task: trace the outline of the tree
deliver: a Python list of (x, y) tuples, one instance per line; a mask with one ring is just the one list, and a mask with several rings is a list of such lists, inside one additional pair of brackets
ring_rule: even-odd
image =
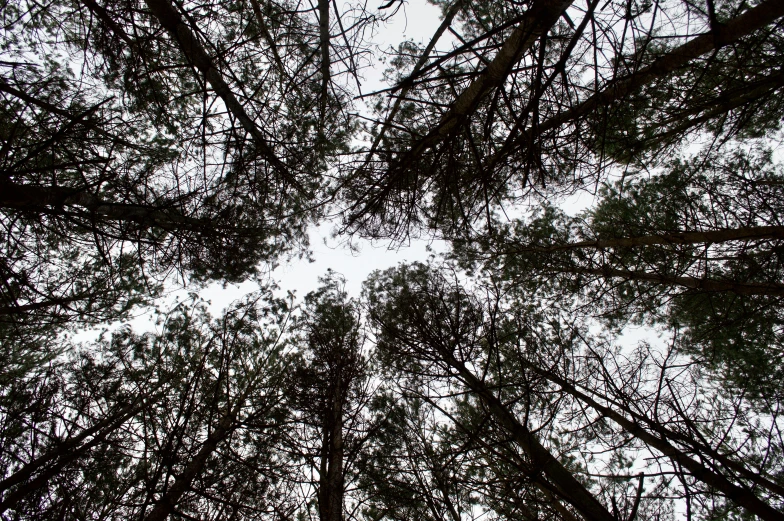
[[(379, 346), (398, 355), (398, 367), (460, 381), (525, 457), (525, 463), (515, 465), (517, 472), (529, 478), (528, 487), (534, 486), (570, 504), (583, 518), (619, 517), (616, 495), (604, 496), (612, 487), (598, 478), (590, 458), (580, 465), (575, 454), (610, 453), (625, 459), (634, 445), (669, 460), (654, 476), (673, 474), (683, 481), (682, 493), (691, 508), (693, 493), (708, 514), (717, 493), (726, 501), (764, 519), (779, 519), (782, 513), (771, 505), (783, 491), (776, 471), (769, 474), (732, 457), (740, 448), (735, 443), (756, 447), (752, 461), (779, 444), (759, 431), (749, 439), (742, 434), (756, 431), (757, 416), (741, 396), (722, 396), (723, 390), (711, 395), (715, 411), (703, 412), (698, 403), (708, 390), (698, 373), (691, 373), (692, 380), (684, 380), (693, 364), (667, 357), (659, 360), (650, 351), (624, 356), (607, 349), (597, 350), (597, 344), (578, 324), (570, 326), (550, 310), (507, 300), (489, 287), (484, 299), (426, 266), (416, 264), (376, 275), (368, 287), (373, 319), (379, 332)], [(638, 491), (627, 490), (625, 518), (635, 516), (639, 509), (643, 485), (641, 479)], [(552, 429), (558, 434), (548, 440), (554, 447), (548, 449), (533, 432)], [(603, 418), (610, 418), (620, 429), (609, 429)], [(560, 462), (552, 453), (555, 448), (562, 454)], [(673, 485), (661, 483), (657, 488), (664, 490)], [(514, 457), (501, 460), (515, 464)], [(538, 420), (540, 427), (528, 426)], [(759, 434), (764, 442), (756, 445)]]
[[(165, 518), (303, 520), (317, 513), (321, 520), (661, 519), (685, 510), (687, 519), (781, 519), (784, 488), (781, 438), (782, 366), (781, 169), (774, 140), (781, 132), (784, 3), (776, 0), (613, 0), (432, 1), (442, 8), (442, 20), (427, 44), (406, 41), (390, 54), (387, 89), (363, 94), (360, 70), (382, 53), (369, 42), (376, 23), (404, 5), (393, 0), (373, 11), (361, 3), (231, 0), (223, 2), (56, 0), (45, 5), (16, 0), (3, 6), (0, 55), (0, 511), (16, 519)], [(287, 256), (308, 256), (307, 227), (325, 219), (342, 219), (342, 238), (376, 238), (395, 245), (420, 234), (448, 239), (452, 247), (442, 265), (405, 265), (370, 277), (362, 301), (349, 298), (343, 279), (330, 272), (298, 311), (268, 288), (233, 305), (215, 320), (196, 299), (161, 315), (156, 332), (137, 332), (122, 324), (92, 344), (75, 345), (67, 335), (81, 327), (125, 320), (176, 284), (197, 289), (210, 281), (237, 282), (260, 277)], [(585, 191), (594, 198), (588, 210), (568, 214), (564, 200)], [(641, 327), (646, 340), (629, 341), (629, 325)], [(371, 99), (370, 118), (354, 102)]]
[(477, 395), (495, 419), (526, 455), (528, 469), (537, 485), (552, 490), (571, 505), (583, 516), (589, 519), (614, 519), (609, 512), (538, 439), (527, 426), (519, 421), (485, 382), (469, 369), (469, 365), (482, 364), (472, 356), (477, 355), (480, 312), (465, 295), (451, 290), (437, 275), (431, 279), (425, 266), (414, 266), (411, 270), (403, 269), (372, 280), (369, 290), (372, 316), (380, 331), (382, 345), (432, 366), (431, 372), (439, 370), (447, 377), (459, 379), (466, 388)]
[(363, 490), (365, 503), (363, 515), (365, 519), (420, 519), (432, 521), (458, 521), (464, 518), (474, 519), (473, 505), (478, 501), (472, 489), (472, 479), (478, 472), (470, 453), (455, 434), (440, 418), (441, 411), (432, 404), (434, 398), (425, 394), (426, 385), (414, 387), (412, 380), (388, 370), (389, 389), (374, 400), (373, 407), (384, 418), (362, 458), (359, 486)]
[(301, 429), (291, 443), (304, 460), (305, 481), (314, 473), (317, 477), (313, 478), (318, 515), (321, 521), (340, 521), (345, 519), (346, 501), (345, 492), (354, 472), (354, 464), (369, 431), (365, 409), (369, 399), (369, 366), (364, 349), (364, 339), (356, 302), (349, 299), (344, 288), (345, 280), (334, 272), (329, 272), (320, 279), (321, 287), (305, 296), (302, 314), (295, 323), (300, 351), (292, 384), (293, 408), (297, 411)]
[(7, 396), (5, 436), (6, 475), (1, 509), (13, 509), (18, 517), (32, 519), (54, 516), (77, 519), (92, 515), (160, 520), (175, 514), (189, 516), (252, 518), (278, 507), (274, 497), (278, 468), (273, 455), (288, 416), (282, 405), (281, 389), (287, 362), (283, 337), (289, 313), (288, 306), (265, 291), (236, 304), (219, 319), (214, 321), (200, 304), (183, 304), (161, 317), (159, 334), (135, 334), (127, 327), (101, 342), (95, 352), (107, 361), (99, 364), (88, 357), (81, 363), (90, 372), (82, 376), (78, 371), (71, 387), (31, 383), (30, 388), (48, 391), (32, 403), (17, 394)]
[[(163, 281), (174, 282), (175, 275), (196, 282), (209, 280), (240, 281), (259, 272), (285, 254), (304, 255), (307, 244), (306, 226), (320, 216), (328, 182), (321, 173), (345, 149), (355, 126), (348, 118), (344, 78), (357, 73), (363, 27), (374, 19), (359, 8), (338, 13), (319, 26), (318, 13), (284, 3), (173, 4), (167, 1), (104, 4), (89, 0), (56, 2), (45, 7), (14, 1), (4, 8), (3, 52), (14, 59), (2, 63), (0, 106), (4, 123), (0, 159), (0, 209), (3, 225), (3, 281), (0, 296), (0, 315), (19, 327), (32, 322), (98, 322), (122, 318), (129, 309), (156, 296)], [(308, 78), (321, 69), (322, 89), (314, 90)], [(313, 60), (312, 49), (321, 47), (322, 65)], [(343, 17), (353, 22), (348, 31), (343, 29)], [(321, 27), (321, 38), (312, 35), (313, 28)], [(325, 39), (332, 30), (338, 38)]]
[[(707, 129), (722, 140), (732, 136), (758, 136), (778, 127), (782, 108), (776, 94), (782, 86), (776, 62), (781, 44), (779, 19), (784, 13), (778, 2), (738, 3), (629, 2), (622, 4), (588, 2), (585, 6), (541, 0), (511, 5), (490, 4), (485, 7), (456, 1), (444, 21), (459, 41), (452, 51), (432, 54), (432, 45), (421, 51), (406, 45), (394, 63), (398, 83), (386, 91), (393, 99), (388, 113), (381, 98), (375, 142), (357, 162), (345, 194), (348, 210), (344, 227), (371, 236), (401, 240), (412, 234), (434, 233), (451, 239), (485, 233), (477, 224), (492, 225), (493, 215), (542, 194), (546, 198), (603, 182), (616, 166), (650, 163), (658, 154), (678, 145), (688, 134)], [(741, 78), (735, 73), (739, 68), (749, 73)]]
[[(457, 253), (466, 265), (482, 266), (504, 285), (519, 286), (519, 290), (571, 300), (612, 327), (623, 327), (628, 321), (654, 325), (677, 331), (678, 351), (696, 356), (734, 386), (752, 395), (777, 404), (782, 395), (776, 353), (780, 352), (781, 250), (782, 230), (778, 207), (781, 167), (773, 162), (769, 151), (735, 149), (719, 153), (710, 150), (690, 160), (675, 159), (661, 174), (649, 176), (632, 172), (626, 180), (604, 187), (595, 207), (572, 218), (548, 205), (528, 222), (520, 221), (497, 227), (498, 233), (482, 241), (467, 243)], [(525, 273), (525, 280), (515, 274)]]

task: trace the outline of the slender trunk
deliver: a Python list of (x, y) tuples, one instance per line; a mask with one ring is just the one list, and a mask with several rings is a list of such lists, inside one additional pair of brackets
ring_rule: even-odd
[(563, 498), (573, 505), (587, 521), (617, 521), (611, 513), (547, 450), (525, 426), (519, 422), (500, 400), (494, 395), (490, 389), (450, 353), (443, 349), (439, 349), (440, 353), (446, 363), (453, 368), (468, 386), (484, 403), (498, 422), (510, 433), (517, 444), (523, 449), (530, 459), (532, 467), (536, 470), (540, 470), (558, 489)]
[(27, 304), (6, 306), (0, 307), (0, 316), (5, 315), (10, 315), (21, 314), (30, 311), (45, 309), (55, 306), (60, 306), (64, 307), (68, 304), (79, 301), (88, 295), (83, 295), (85, 296), (62, 298), (54, 298), (42, 301)]
[[(465, 0), (456, 0), (444, 17), (442, 22), (436, 31), (409, 75), (408, 78), (414, 78), (425, 65), (429, 59), (430, 55), (438, 41), (449, 26), (450, 27), (454, 18), (457, 14)], [(364, 166), (370, 163), (378, 148), (387, 130), (390, 126), (399, 111), (403, 101), (406, 97), (413, 84), (413, 80), (409, 81), (404, 81), (401, 83), (402, 87), (395, 97), (395, 101), (386, 117), (384, 122), (380, 127), (378, 133), (373, 142), (365, 160)]]
[(721, 491), (733, 502), (766, 521), (780, 521), (784, 518), (784, 514), (778, 511), (758, 498), (749, 490), (738, 486), (730, 482), (723, 476), (713, 472), (672, 445), (665, 439), (655, 436), (633, 421), (628, 419), (610, 408), (602, 405), (589, 396), (581, 392), (568, 382), (550, 372), (530, 366), (538, 373), (558, 385), (566, 392), (589, 406), (601, 414), (610, 418), (629, 433), (660, 452), (691, 472), (693, 476), (709, 486)]
[[(713, 459), (725, 467), (735, 472), (743, 478), (784, 498), (784, 487), (771, 481), (760, 473), (750, 469), (733, 460), (709, 446), (695, 439), (669, 429), (645, 416), (634, 411), (629, 407), (597, 392), (591, 391), (594, 396), (598, 396), (625, 414), (629, 415), (632, 421), (644, 424), (657, 433), (664, 439), (675, 440), (688, 446), (697, 452), (701, 453)], [(526, 363), (526, 366), (558, 384), (563, 380), (556, 381), (557, 376), (532, 364)], [(576, 390), (578, 386), (573, 386)]]
[(225, 416), (216, 428), (209, 435), (198, 452), (179, 475), (174, 483), (157, 503), (144, 521), (164, 521), (172, 512), (184, 494), (189, 490), (194, 479), (200, 475), (208, 459), (215, 451), (220, 443), (226, 439), (232, 431), (234, 426), (234, 414)]
[(655, 273), (633, 271), (614, 269), (608, 266), (604, 266), (600, 268), (560, 268), (546, 269), (547, 272), (598, 275), (607, 278), (619, 278), (651, 282), (667, 285), (675, 285), (706, 292), (731, 292), (740, 295), (751, 295), (784, 296), (784, 284), (774, 282), (768, 283), (742, 283), (710, 279), (702, 279), (693, 277), (662, 275)]
[(190, 461), (178, 476), (173, 485), (169, 487), (144, 521), (164, 521), (173, 511), (184, 494), (189, 491), (193, 482), (202, 472), (208, 459), (216, 450), (219, 444), (225, 440), (238, 426), (237, 418), (249, 395), (255, 391), (260, 382), (258, 371), (251, 378), (249, 383), (245, 389), (234, 401), (234, 406), (230, 403), (226, 404), (228, 409), (219, 422), (216, 428), (212, 430), (198, 452)]
[(729, 242), (736, 241), (771, 239), (784, 239), (784, 226), (761, 226), (759, 227), (743, 227), (731, 229), (723, 229), (701, 232), (686, 231), (680, 232), (671, 232), (644, 236), (621, 238), (601, 239), (549, 245), (551, 246), (523, 245), (519, 247), (504, 248), (503, 254), (512, 255), (529, 252), (546, 253), (584, 249), (600, 249), (655, 245), (680, 245)]
[(397, 179), (404, 177), (411, 166), (425, 150), (432, 147), (446, 138), (467, 119), (471, 117), (483, 98), (502, 84), (513, 67), (542, 35), (546, 34), (559, 18), (571, 4), (573, 0), (535, 0), (523, 19), (505, 42), (494, 58), (481, 73), (452, 103), (437, 125), (425, 136), (412, 145), (391, 168), (381, 190), (371, 198), (357, 214), (351, 218), (355, 220), (370, 209), (373, 205), (383, 200), (393, 188)]
[(274, 61), (280, 72), (280, 74), (285, 76), (290, 82), (291, 80), (288, 74), (279, 53), (277, 45), (268, 27), (261, 10), (261, 7), (258, 0), (251, 0), (251, 4), (256, 20), (258, 26), (262, 36), (273, 54)]
[(432, 146), (448, 136), (459, 123), (471, 116), (483, 98), (503, 83), (512, 68), (534, 44), (538, 40), (549, 31), (558, 19), (572, 3), (572, 0), (536, 0), (531, 7), (522, 21), (512, 33), (486, 68), (455, 100), (448, 111), (443, 115), (437, 127), (418, 143), (412, 147), (410, 154), (416, 156), (425, 149)]
[[(612, 103), (685, 65), (691, 60), (741, 39), (768, 25), (784, 15), (784, 3), (779, 0), (763, 0), (763, 2), (722, 25), (715, 30), (703, 34), (661, 56), (652, 63), (627, 77), (617, 80), (579, 104), (539, 124), (536, 130), (537, 135), (559, 127), (568, 122), (576, 120), (594, 110), (599, 106)], [(488, 163), (490, 170), (519, 148), (527, 146), (531, 141), (533, 132), (522, 130), (520, 121), (500, 150)]]
[(344, 458), (343, 435), (343, 416), (344, 398), (341, 391), (340, 378), (337, 378), (332, 395), (327, 405), (328, 409), (324, 429), (319, 482), (319, 513), (321, 521), (342, 521), (343, 495), (343, 462)]
[(128, 36), (124, 30), (111, 16), (104, 7), (99, 4), (94, 0), (81, 0), (82, 3), (108, 28), (126, 43), (131, 46), (135, 46), (133, 40)]
[(265, 158), (285, 178), (295, 186), (299, 188), (300, 184), (296, 181), (286, 166), (276, 155), (263, 134), (245, 110), (208, 55), (180, 14), (169, 0), (146, 0), (147, 5), (163, 27), (168, 31), (186, 57), (204, 76), (215, 92), (223, 101), (229, 111), (240, 123), (245, 130), (252, 138), (259, 154)]
[(108, 202), (82, 189), (76, 189), (57, 186), (40, 186), (19, 184), (3, 181), (0, 185), (0, 208), (4, 208), (39, 213), (57, 213), (58, 209), (69, 206), (82, 208), (94, 216), (113, 221), (132, 221), (151, 227), (155, 226), (168, 231), (180, 228), (201, 229), (208, 225), (208, 221), (190, 218), (174, 212), (166, 211), (149, 206), (136, 204)]
[(432, 471), (433, 478), (436, 486), (442, 495), (442, 499), (447, 511), (449, 514), (452, 521), (461, 521), (460, 515), (450, 496), (450, 494), (443, 477), (442, 470), (438, 467), (439, 463), (431, 460), (431, 464), (435, 467)]
[(324, 123), (326, 115), (330, 74), (330, 35), (329, 30), (330, 0), (318, 0), (319, 18), (320, 52), (321, 50), (321, 86), (320, 99), (319, 132), (323, 135)]

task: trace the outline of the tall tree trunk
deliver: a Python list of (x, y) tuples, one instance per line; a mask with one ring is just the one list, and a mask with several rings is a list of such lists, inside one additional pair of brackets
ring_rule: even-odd
[(319, 106), (319, 132), (321, 140), (325, 138), (323, 133), (327, 108), (327, 104), (329, 92), (330, 72), (330, 35), (329, 31), (330, 21), (330, 0), (318, 0), (319, 20), (320, 49), (321, 53), (321, 88)]
[(220, 443), (227, 438), (235, 426), (235, 414), (228, 414), (222, 418), (219, 424), (209, 435), (198, 452), (190, 461), (172, 485), (158, 502), (144, 521), (163, 521), (171, 514), (182, 497), (190, 488), (193, 481), (201, 474), (208, 459), (215, 451)]
[(284, 163), (278, 158), (262, 132), (245, 110), (208, 55), (180, 14), (169, 0), (146, 0), (147, 5), (163, 27), (168, 31), (185, 56), (204, 76), (215, 92), (223, 101), (229, 111), (240, 123), (245, 130), (252, 138), (258, 152), (264, 158), (288, 181), (297, 188), (301, 188), (300, 184), (295, 178)]
[(776, 282), (764, 283), (746, 283), (709, 279), (705, 279), (683, 276), (662, 275), (655, 273), (621, 270), (606, 266), (598, 268), (559, 268), (545, 269), (546, 272), (596, 275), (607, 278), (620, 278), (631, 280), (647, 281), (667, 285), (675, 285), (707, 292), (731, 292), (740, 295), (751, 295), (784, 296), (784, 284)]
[(506, 255), (512, 255), (529, 252), (542, 253), (549, 253), (582, 249), (596, 249), (619, 248), (654, 245), (681, 245), (715, 243), (769, 239), (784, 239), (784, 226), (760, 226), (722, 229), (701, 232), (693, 231), (671, 232), (643, 236), (592, 240), (555, 244), (547, 246), (525, 245), (506, 247), (500, 252)]
[[(692, 449), (713, 459), (725, 467), (737, 473), (743, 478), (784, 498), (784, 487), (771, 481), (761, 474), (750, 469), (724, 455), (702, 442), (669, 429), (645, 416), (635, 412), (630, 408), (596, 392), (591, 392), (595, 396), (599, 396), (614, 407), (630, 417), (633, 422), (644, 424), (657, 433), (664, 439), (676, 440), (691, 447)], [(532, 369), (541, 374), (555, 383), (561, 384), (550, 378), (550, 374), (555, 378), (561, 378), (531, 364), (525, 364)], [(578, 387), (573, 384), (574, 389)]]
[(384, 121), (381, 125), (376, 136), (364, 161), (363, 168), (367, 166), (372, 160), (387, 130), (391, 125), (400, 109), (403, 101), (413, 85), (414, 79), (426, 64), (436, 44), (443, 34), (451, 25), (455, 16), (457, 15), (465, 0), (456, 0), (446, 13), (442, 22), (434, 34), (426, 47), (408, 77), (399, 83), (400, 89), (391, 108), (387, 114)]
[(577, 105), (539, 124), (533, 136), (531, 130), (524, 131), (519, 121), (497, 154), (488, 163), (488, 169), (492, 170), (518, 148), (527, 146), (535, 136), (554, 129), (570, 121), (574, 121), (599, 107), (616, 101), (650, 83), (669, 74), (694, 59), (724, 46), (729, 45), (773, 22), (784, 15), (784, 3), (779, 0), (765, 0), (737, 17), (721, 25), (717, 29), (701, 35), (661, 56), (652, 63), (627, 77), (617, 80)]
[(573, 0), (535, 0), (519, 24), (507, 39), (493, 59), (474, 81), (465, 88), (451, 104), (436, 126), (426, 135), (411, 145), (395, 163), (386, 176), (379, 192), (371, 196), (369, 201), (349, 220), (354, 221), (369, 211), (386, 197), (400, 178), (404, 178), (411, 165), (428, 149), (445, 139), (469, 119), (485, 96), (502, 85), (512, 68), (542, 35), (546, 34), (568, 7), (572, 4)]
[(444, 361), (453, 368), (470, 389), (479, 397), (495, 418), (511, 435), (514, 441), (523, 449), (530, 459), (533, 469), (541, 471), (558, 490), (560, 495), (577, 509), (587, 521), (617, 521), (613, 515), (564, 467), (508, 409), (492, 392), (487, 386), (450, 353), (445, 349), (439, 347), (439, 352)]
[(721, 491), (733, 502), (766, 521), (780, 521), (784, 519), (784, 513), (778, 511), (758, 498), (749, 490), (738, 486), (728, 481), (725, 477), (713, 472), (672, 445), (667, 440), (653, 435), (635, 422), (628, 419), (612, 409), (598, 403), (594, 399), (575, 388), (572, 384), (548, 371), (541, 370), (530, 364), (526, 364), (538, 373), (559, 386), (570, 395), (588, 405), (601, 414), (610, 418), (630, 434), (657, 450), (691, 472), (693, 476), (709, 486)]
[(345, 400), (341, 387), (339, 374), (334, 383), (334, 389), (327, 406), (327, 419), (323, 430), (319, 483), (319, 513), (321, 521), (342, 521), (343, 499), (343, 463), (344, 457), (343, 434), (343, 409)]
[(207, 229), (210, 225), (209, 221), (187, 217), (175, 211), (162, 210), (151, 206), (137, 204), (108, 202), (84, 190), (57, 186), (43, 186), (20, 184), (4, 181), (0, 183), (0, 208), (5, 208), (42, 214), (50, 213), (55, 214), (63, 213), (62, 207), (75, 207), (80, 208), (99, 218), (114, 221), (124, 221), (135, 222), (148, 227), (157, 227), (169, 231), (178, 229), (199, 230)]

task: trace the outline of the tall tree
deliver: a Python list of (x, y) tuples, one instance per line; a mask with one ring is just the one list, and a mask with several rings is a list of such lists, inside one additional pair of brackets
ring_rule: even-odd
[[(356, 74), (364, 47), (362, 32), (374, 20), (361, 6), (349, 7), (320, 24), (317, 10), (300, 10), (292, 3), (245, 1), (210, 4), (176, 4), (166, 1), (128, 3), (67, 0), (40, 6), (21, 1), (5, 6), (0, 73), (0, 110), (4, 122), (0, 155), (0, 211), (3, 251), (0, 316), (18, 325), (32, 322), (103, 321), (121, 317), (134, 305), (156, 295), (164, 279), (244, 281), (284, 254), (302, 255), (307, 245), (306, 226), (321, 214), (329, 182), (323, 173), (345, 149), (356, 125), (349, 119), (346, 81)], [(310, 76), (320, 69), (311, 51), (320, 48), (327, 69), (320, 89), (311, 89)]]
[(302, 314), (296, 321), (300, 348), (299, 361), (293, 382), (294, 406), (298, 412), (302, 426), (300, 438), (292, 441), (305, 458), (305, 472), (315, 474), (314, 483), (317, 510), (320, 521), (343, 521), (347, 507), (345, 493), (359, 451), (366, 438), (368, 428), (365, 408), (368, 403), (369, 367), (364, 350), (364, 338), (356, 302), (349, 299), (345, 290), (345, 280), (332, 271), (320, 279), (320, 288), (305, 297)]
[(719, 6), (710, 1), (697, 3), (676, 1), (611, 3), (530, 1), (513, 4), (450, 3), (445, 21), (456, 41), (452, 49), (438, 53), (406, 44), (400, 48), (392, 71), (398, 83), (379, 94), (390, 96), (389, 113), (380, 99), (376, 142), (357, 159), (346, 192), (345, 228), (371, 236), (402, 240), (411, 234), (432, 233), (450, 238), (483, 233), (477, 224), (491, 222), (494, 214), (537, 196), (576, 191), (606, 180), (616, 166), (655, 162), (656, 155), (679, 145), (688, 134), (707, 130), (721, 139), (731, 136), (758, 136), (778, 128), (781, 117), (780, 90), (783, 84), (778, 64), (781, 46), (780, 18), (784, 15), (780, 2), (722, 2)]
[(529, 219), (498, 226), (485, 240), (464, 243), (455, 250), (466, 266), (481, 267), (501, 284), (548, 298), (568, 299), (610, 327), (622, 327), (630, 322), (654, 325), (678, 331), (677, 342), (680, 352), (694, 355), (725, 378), (728, 383), (753, 395), (778, 404), (782, 397), (780, 365), (776, 361), (781, 350), (781, 242), (784, 237), (780, 210), (781, 166), (773, 162), (769, 151), (742, 148), (731, 151), (709, 150), (688, 160), (677, 159), (656, 175), (631, 172), (626, 180), (605, 186), (593, 208), (572, 218), (548, 205)]
[(78, 519), (93, 515), (161, 520), (172, 515), (243, 519), (273, 512), (286, 501), (275, 498), (276, 476), (284, 471), (275, 462), (275, 446), (280, 440), (287, 417), (281, 402), (287, 360), (284, 337), (290, 307), (265, 291), (235, 304), (218, 320), (211, 319), (201, 304), (184, 304), (161, 316), (159, 333), (136, 334), (126, 327), (96, 345), (93, 357), (80, 358), (76, 377), (70, 385), (51, 385), (48, 380), (28, 384), (38, 396), (34, 402), (19, 393), (8, 395), (4, 412), (4, 451), (5, 467), (1, 508), (23, 519), (53, 518)]
[(481, 312), (465, 294), (452, 290), (448, 284), (436, 274), (432, 277), (426, 266), (416, 265), (409, 269), (393, 270), (370, 280), (368, 288), (372, 317), (378, 328), (382, 348), (420, 363), (430, 365), (429, 372), (439, 371), (447, 378), (458, 379), (467, 391), (474, 393), (492, 415), (494, 419), (525, 455), (527, 471), (531, 474), (536, 485), (552, 491), (561, 499), (569, 503), (582, 516), (588, 519), (614, 519), (609, 511), (538, 438), (527, 424), (520, 421), (513, 410), (507, 407), (493, 387), (472, 371), (471, 367), (483, 365), (479, 348), (481, 329)]
[[(746, 443), (752, 460), (767, 459), (770, 450), (778, 455), (778, 443), (754, 426), (766, 416), (775, 423), (779, 418), (755, 411), (741, 395), (727, 396), (720, 389), (712, 392), (713, 410), (703, 411), (698, 404), (709, 390), (694, 366), (672, 354), (661, 358), (649, 349), (629, 354), (598, 348), (584, 328), (528, 301), (508, 301), (490, 287), (477, 295), (424, 266), (410, 266), (377, 275), (369, 287), (373, 316), (378, 328), (380, 345), (398, 359), (400, 368), (424, 366), (430, 375), (442, 371), (460, 382), (526, 457), (522, 465), (512, 457), (494, 456), (530, 479), (528, 484), (571, 505), (583, 517), (618, 517), (622, 507), (626, 519), (639, 511), (645, 476), (652, 472), (655, 489), (663, 491), (673, 486), (657, 476), (673, 475), (683, 483), (679, 493), (693, 509), (709, 513), (731, 504), (729, 511), (740, 508), (763, 519), (780, 519), (780, 458), (776, 455), (766, 462), (772, 466), (763, 472), (732, 456)], [(603, 463), (585, 455), (611, 453), (619, 464), (630, 458), (634, 464), (633, 447), (653, 453), (653, 461), (664, 458), (657, 471), (644, 470), (636, 491), (631, 487), (624, 492), (625, 508), (615, 495), (620, 490), (605, 478), (634, 478), (616, 470), (609, 474), (596, 471)], [(538, 439), (551, 428), (550, 450)], [(606, 428), (604, 417), (616, 424), (618, 430)], [(592, 476), (592, 489), (582, 488), (588, 476)], [(649, 510), (655, 505), (646, 499), (642, 508)], [(539, 428), (527, 426), (541, 417)], [(551, 455), (557, 448), (563, 461)]]

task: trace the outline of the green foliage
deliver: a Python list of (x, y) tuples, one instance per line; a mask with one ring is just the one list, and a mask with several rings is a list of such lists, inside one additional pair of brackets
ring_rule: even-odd
[[(776, 142), (782, 120), (782, 6), (776, 0), (545, 1), (489, 2), (432, 0), (446, 20), (432, 40), (407, 40), (385, 51), (387, 89), (361, 93), (361, 71), (383, 53), (367, 39), (405, 3), (393, 1), (374, 11), (362, 3), (272, 1), (58, 0), (44, 4), (11, 0), (0, 12), (0, 512), (10, 519), (300, 519), (345, 520), (670, 519), (683, 510), (696, 519), (779, 519), (784, 496), (780, 409), (784, 399), (782, 345), (784, 175)], [(345, 279), (330, 271), (300, 305), (276, 298), (272, 287), (250, 295), (214, 319), (197, 297), (160, 315), (154, 331), (136, 332), (125, 322), (177, 286), (198, 290), (210, 282), (237, 283), (260, 278), (284, 259), (308, 257), (308, 228), (327, 219), (342, 219), (342, 238), (375, 238), (397, 245), (419, 235), (445, 238), (452, 247), (444, 259), (404, 265), (370, 275), (360, 299), (347, 294)], [(111, 324), (97, 342), (76, 346), (70, 337), (82, 327)], [(584, 211), (568, 213), (563, 198), (587, 191), (594, 200)]]

